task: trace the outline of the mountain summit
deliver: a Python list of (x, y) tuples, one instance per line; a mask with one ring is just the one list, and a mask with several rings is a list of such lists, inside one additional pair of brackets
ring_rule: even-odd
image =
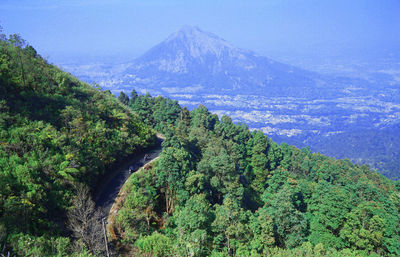
[(183, 28), (166, 39), (165, 43), (174, 46), (180, 47), (184, 46), (185, 50), (193, 57), (201, 57), (202, 55), (211, 54), (219, 56), (225, 51), (231, 51), (236, 49), (233, 46), (224, 40), (220, 38), (214, 34), (207, 32), (203, 31), (197, 27), (188, 26), (184, 26)]
[[(164, 41), (151, 49), (137, 60), (136, 64), (140, 62), (140, 69), (153, 67), (161, 71), (183, 74), (202, 71), (210, 69), (211, 73), (215, 73), (229, 67), (222, 67), (234, 63), (240, 65), (239, 60), (243, 61), (250, 52), (239, 49), (230, 44), (226, 41), (211, 33), (203, 31), (197, 27), (185, 26), (182, 29), (172, 34)], [(250, 64), (248, 68), (253, 66), (255, 64)]]
[[(317, 74), (310, 72), (260, 56), (251, 51), (241, 49), (236, 47), (212, 33), (206, 32), (197, 27), (187, 26), (172, 34), (165, 40), (134, 61), (125, 71), (122, 81), (128, 91), (130, 88), (145, 88), (155, 90), (161, 93), (170, 93), (172, 87), (174, 92), (185, 92), (208, 93), (219, 92), (249, 94), (263, 94), (271, 96), (276, 95), (297, 96), (317, 96), (321, 88), (328, 89), (326, 81)], [(335, 85), (330, 78), (330, 86)], [(327, 97), (327, 92), (322, 93)]]

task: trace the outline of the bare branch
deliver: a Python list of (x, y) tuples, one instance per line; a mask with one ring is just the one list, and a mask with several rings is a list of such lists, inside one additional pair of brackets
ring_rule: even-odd
[(101, 220), (102, 216), (100, 211), (96, 210), (94, 201), (90, 198), (90, 192), (88, 188), (82, 185), (78, 185), (76, 188), (76, 197), (73, 202), (73, 207), (69, 210), (67, 214), (68, 218), (68, 228), (72, 231), (75, 238), (81, 239), (85, 246), (94, 254), (100, 254), (104, 252), (104, 243), (103, 241)]

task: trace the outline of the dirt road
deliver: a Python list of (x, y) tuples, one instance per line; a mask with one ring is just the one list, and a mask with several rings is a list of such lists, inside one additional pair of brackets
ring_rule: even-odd
[[(158, 138), (157, 146), (150, 150), (134, 157), (126, 161), (122, 164), (115, 170), (106, 177), (99, 183), (97, 191), (95, 194), (95, 201), (97, 208), (101, 208), (101, 210), (104, 214), (106, 218), (109, 213), (110, 209), (116, 198), (121, 188), (129, 176), (130, 176), (129, 167), (132, 166), (134, 167), (134, 172), (155, 158), (158, 157), (162, 150), (161, 148), (162, 138)], [(144, 160), (144, 159), (146, 153), (149, 157)]]

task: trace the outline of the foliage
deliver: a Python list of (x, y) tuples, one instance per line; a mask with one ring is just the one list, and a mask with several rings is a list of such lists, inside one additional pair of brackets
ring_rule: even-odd
[[(152, 127), (160, 132), (166, 132), (167, 126), (173, 124), (178, 118), (178, 117), (183, 115), (180, 107), (176, 100), (173, 100), (159, 96), (154, 98), (149, 94), (137, 96), (139, 95), (133, 90), (131, 93), (131, 98), (127, 104), (137, 113), (139, 118), (146, 124)], [(121, 101), (124, 102), (124, 100)]]
[[(153, 167), (134, 174), (126, 185), (127, 198), (116, 218), (118, 229), (123, 238), (122, 243), (148, 256), (400, 256), (400, 184), (387, 179), (367, 167), (353, 164), (348, 160), (338, 160), (285, 144), (278, 145), (258, 131), (250, 132), (246, 125), (233, 123), (229, 117), (212, 114), (203, 105), (190, 112), (171, 99), (139, 95), (134, 91), (129, 96), (121, 93), (119, 100), (108, 94), (81, 82), (48, 63), (17, 35), (0, 38), (0, 243), (19, 256), (89, 256), (102, 252), (92, 245), (93, 232), (98, 228), (94, 224), (98, 219), (87, 192), (81, 195), (77, 184), (93, 187), (111, 164), (134, 152), (154, 143), (154, 133), (150, 126), (165, 135), (162, 154)], [(72, 242), (62, 227), (69, 227), (75, 236), (82, 239)], [(70, 218), (69, 225), (65, 224), (67, 213)]]
[[(75, 197), (74, 185), (81, 183), (93, 188), (98, 180), (113, 163), (152, 144), (155, 139), (153, 131), (139, 120), (138, 116), (112, 96), (80, 81), (56, 67), (47, 63), (39, 54), (18, 35), (2, 36), (0, 42), (0, 245), (14, 249), (16, 255), (58, 256), (71, 255), (71, 250), (56, 250), (69, 244), (65, 230), (66, 210), (70, 208)], [(20, 247), (25, 243), (30, 246), (24, 250)]]
[(350, 158), (357, 162), (366, 163), (390, 179), (395, 180), (400, 180), (400, 164), (399, 151), (397, 147), (400, 143), (399, 124), (394, 124), (392, 125), (378, 129), (364, 129), (360, 128), (353, 131), (347, 131), (326, 137), (321, 137), (316, 140), (310, 139), (306, 142), (314, 149), (318, 149), (322, 153), (339, 158)]
[[(133, 91), (135, 98), (133, 107), (147, 124), (155, 126), (156, 115), (174, 113), (171, 119), (164, 118), (162, 129), (166, 137), (160, 159), (153, 168), (133, 175), (127, 192), (129, 196), (118, 215), (118, 223), (127, 246), (138, 248), (142, 254), (154, 256), (379, 256), (398, 256), (400, 252), (400, 228), (399, 224), (400, 199), (398, 182), (393, 182), (364, 166), (352, 164), (349, 160), (338, 160), (314, 153), (307, 148), (301, 149), (285, 144), (278, 145), (258, 131), (251, 132), (244, 124), (234, 124), (229, 117), (224, 116), (220, 119), (201, 106), (190, 112), (175, 105), (170, 105), (171, 110), (156, 110), (154, 103), (172, 101), (161, 97), (139, 96)], [(144, 212), (152, 213), (152, 223), (145, 223)], [(151, 242), (160, 237), (164, 251)], [(132, 220), (132, 214), (143, 218)]]

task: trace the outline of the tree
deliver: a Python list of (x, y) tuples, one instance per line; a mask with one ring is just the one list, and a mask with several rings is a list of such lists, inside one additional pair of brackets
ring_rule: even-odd
[(353, 201), (354, 196), (345, 188), (338, 186), (334, 186), (325, 181), (321, 181), (315, 188), (310, 200), (308, 202), (308, 210), (312, 215), (310, 219), (310, 232), (309, 239), (314, 245), (321, 243), (325, 246), (340, 249), (344, 247), (343, 239), (339, 235), (339, 231), (345, 221), (345, 217), (351, 208), (351, 204)]
[(261, 254), (266, 252), (263, 252), (269, 247), (273, 247), (275, 243), (274, 232), (274, 226), (273, 221), (268, 212), (267, 208), (260, 208), (255, 214), (251, 216), (249, 226), (252, 232), (253, 237), (250, 243), (251, 248), (257, 252)]
[(270, 173), (268, 169), (268, 161), (267, 152), (269, 147), (268, 140), (265, 136), (261, 131), (255, 131), (248, 145), (249, 149), (249, 156), (251, 156), (250, 162), (252, 183), (251, 184), (254, 190), (260, 194), (263, 193), (267, 185), (266, 182)]
[(213, 130), (216, 123), (219, 117), (215, 114), (211, 114), (205, 106), (201, 105), (199, 105), (196, 109), (191, 112), (191, 126), (194, 127), (202, 127), (208, 130)]
[(139, 238), (136, 242), (135, 245), (139, 249), (141, 253), (146, 254), (150, 254), (148, 255), (140, 255), (143, 256), (155, 256), (160, 257), (173, 256), (173, 246), (172, 242), (170, 238), (164, 235), (157, 232), (155, 232), (151, 235)]
[[(132, 242), (136, 240), (142, 235), (150, 235), (154, 229), (153, 227), (157, 220), (157, 215), (154, 209), (157, 196), (154, 188), (144, 179), (140, 177), (135, 173), (131, 179), (132, 187), (128, 190), (129, 194), (125, 200), (124, 207), (118, 213), (116, 220), (117, 225), (122, 229), (126, 231), (125, 236), (125, 240)], [(140, 182), (143, 187), (138, 186)]]
[[(157, 171), (158, 178), (157, 182), (161, 188), (161, 190), (164, 194), (166, 212), (171, 215), (174, 211), (175, 205), (177, 198), (178, 193), (181, 191), (185, 191), (185, 182), (187, 173), (192, 169), (191, 161), (191, 157), (185, 149), (180, 148), (169, 147), (163, 150)], [(177, 199), (182, 201), (184, 199)]]
[(242, 188), (239, 182), (239, 175), (237, 171), (237, 167), (230, 157), (225, 148), (223, 148), (222, 142), (211, 141), (203, 151), (203, 158), (198, 164), (197, 168), (200, 173), (204, 174), (207, 180), (209, 180), (209, 184), (212, 190), (213, 196), (214, 201), (218, 203), (222, 203), (224, 194), (228, 194), (236, 199), (240, 202), (242, 200), (243, 194)]
[(101, 219), (102, 215), (99, 211), (95, 209), (95, 204), (91, 198), (89, 189), (80, 184), (76, 186), (76, 196), (73, 201), (72, 208), (67, 212), (68, 220), (68, 226), (71, 230), (75, 238), (81, 239), (85, 246), (94, 254), (104, 254), (104, 240)]
[(181, 108), (176, 100), (172, 100), (159, 96), (155, 98), (155, 102), (153, 106), (152, 107), (152, 113), (155, 124), (154, 128), (157, 130), (162, 132), (165, 131), (166, 127), (174, 124), (178, 119), (179, 115), (181, 111)]
[(374, 202), (367, 202), (361, 204), (346, 215), (346, 221), (340, 232), (340, 236), (344, 239), (350, 248), (370, 251), (374, 250), (375, 252), (382, 253), (386, 251), (384, 244), (385, 222), (384, 212), (381, 206)]
[(121, 91), (119, 96), (118, 99), (119, 101), (125, 105), (128, 105), (129, 103), (129, 97), (122, 91)]
[(272, 201), (267, 202), (267, 210), (274, 223), (274, 228), (276, 242), (279, 246), (289, 248), (293, 248), (300, 245), (305, 239), (304, 235), (306, 235), (307, 227), (307, 221), (305, 215), (296, 209), (293, 202), (294, 198), (294, 194), (292, 188), (286, 183), (276, 194)]
[(19, 59), (19, 64), (21, 72), (21, 76), (24, 87), (26, 87), (26, 74), (24, 69), (24, 65), (22, 53), (22, 46), (23, 48), (26, 44), (26, 42), (20, 35), (16, 34), (12, 34), (14, 35), (10, 35), (9, 40), (11, 44), (15, 47), (14, 49), (17, 53), (18, 61)]
[(138, 94), (133, 88), (130, 95), (129, 104), (131, 106), (133, 106), (135, 102), (138, 97)]
[(235, 257), (235, 252), (238, 248), (244, 244), (248, 243), (250, 239), (251, 235), (248, 225), (249, 217), (249, 213), (242, 209), (238, 203), (234, 200), (228, 197), (224, 199), (224, 200), (222, 205), (216, 205), (215, 212), (215, 218), (212, 224), (212, 229), (215, 235), (214, 238), (214, 243), (217, 249), (221, 249), (225, 248), (228, 254)]
[(206, 199), (204, 194), (197, 194), (188, 199), (184, 207), (179, 207), (175, 212), (173, 218), (177, 227), (177, 234), (179, 247), (182, 251), (182, 255), (189, 256), (204, 256), (211, 250), (206, 248), (209, 243), (209, 232), (208, 230), (213, 219), (213, 217), (210, 206)]
[(146, 124), (152, 127), (156, 125), (155, 124), (153, 116), (153, 110), (152, 108), (154, 104), (154, 100), (149, 93), (146, 93), (146, 95), (142, 95), (136, 98), (135, 102), (133, 104), (132, 108), (138, 115), (141, 121), (142, 121)]

